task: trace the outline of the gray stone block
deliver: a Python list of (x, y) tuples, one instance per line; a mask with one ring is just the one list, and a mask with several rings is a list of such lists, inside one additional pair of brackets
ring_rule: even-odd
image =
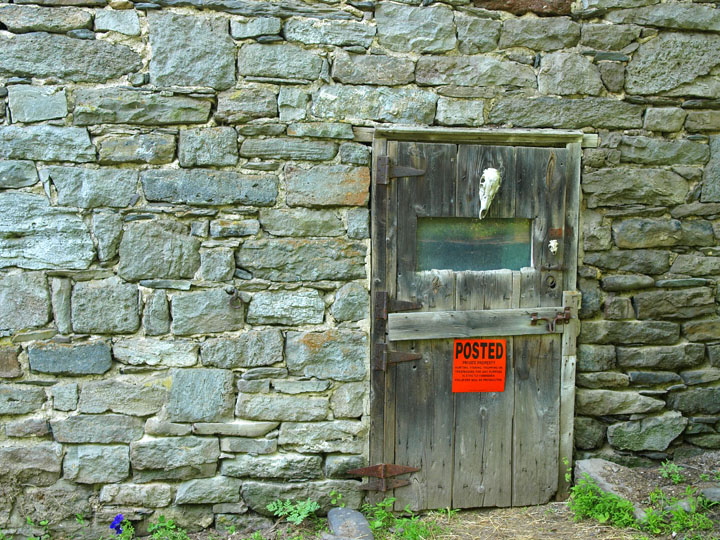
[(438, 124), (445, 125), (478, 126), (484, 124), (484, 102), (481, 100), (468, 100), (440, 97), (437, 103), (437, 113), (436, 118)]
[(688, 184), (686, 180), (677, 174), (663, 169), (652, 169), (614, 168), (612, 169), (602, 169), (598, 171), (584, 174), (582, 187), (583, 193), (587, 195), (588, 207), (593, 208), (600, 206), (616, 206), (632, 204), (661, 205), (674, 205), (683, 203), (688, 192)]
[(647, 137), (641, 137), (623, 136), (620, 147), (621, 155), (621, 161), (651, 165), (704, 164), (708, 161), (710, 153), (708, 144), (681, 139), (670, 141)]
[(277, 196), (278, 179), (274, 176), (257, 176), (241, 174), (231, 171), (219, 171), (208, 169), (194, 169), (192, 170), (163, 170), (147, 171), (141, 174), (141, 178), (146, 198), (151, 201), (156, 201), (196, 205), (227, 205), (232, 204), (270, 206), (274, 204)]
[(0, 384), (0, 414), (7, 415), (15, 415), (31, 413), (39, 409), (45, 403), (46, 399), (45, 391), (41, 388), (27, 385), (9, 384)]
[(597, 372), (615, 368), (616, 355), (614, 346), (610, 345), (592, 345), (582, 344), (578, 346), (577, 355), (577, 370), (580, 372)]
[(38, 175), (34, 163), (30, 161), (20, 160), (4, 160), (0, 162), (0, 188), (15, 188), (28, 187), (36, 184), (38, 180)]
[(230, 21), (230, 30), (231, 36), (235, 39), (243, 39), (266, 35), (274, 35), (279, 34), (282, 27), (282, 19), (275, 17), (259, 17), (250, 19), (236, 20), (234, 19)]
[(95, 149), (90, 140), (87, 130), (83, 128), (37, 125), (35, 126), (0, 126), (0, 158), (11, 159), (47, 161), (66, 161), (82, 163), (96, 161)]
[(640, 36), (641, 32), (641, 27), (629, 24), (625, 25), (621, 24), (583, 24), (581, 30), (581, 35), (580, 44), (589, 47), (602, 50), (620, 50), (626, 47)]
[(172, 328), (173, 333), (177, 335), (185, 335), (220, 332), (239, 330), (244, 326), (244, 306), (234, 301), (231, 306), (231, 296), (223, 289), (210, 289), (208, 290), (175, 295), (172, 300), (171, 313), (173, 319)]
[(19, 347), (0, 347), (0, 378), (15, 378), (23, 374), (18, 359)]
[(77, 410), (81, 413), (91, 413), (96, 414), (110, 411), (116, 413), (134, 416), (148, 416), (158, 412), (164, 404), (167, 393), (164, 387), (157, 384), (153, 385), (140, 381), (127, 381), (119, 379), (91, 381), (83, 383)]
[(56, 441), (64, 443), (99, 443), (103, 444), (114, 443), (129, 443), (143, 437), (143, 419), (122, 415), (108, 414), (106, 415), (82, 415), (70, 416), (64, 419), (50, 420), (51, 428)]
[(172, 162), (175, 154), (175, 136), (168, 133), (152, 132), (146, 133), (109, 135), (98, 139), (96, 142), (98, 146), (99, 159), (100, 163), (137, 163), (162, 164)]
[(111, 31), (130, 36), (136, 36), (140, 35), (140, 27), (139, 18), (135, 10), (96, 10), (94, 21), (94, 29), (98, 32), (104, 32)]
[[(164, 420), (159, 417), (150, 417), (145, 424), (145, 433), (149, 435), (166, 437), (164, 436), (171, 436), (169, 437), (190, 435), (192, 431), (192, 426), (188, 424), (173, 423)], [(144, 481), (153, 481), (148, 479)]]
[(239, 394), (236, 405), (235, 412), (236, 417), (254, 420), (277, 421), (309, 421), (326, 420), (328, 413), (328, 399), (323, 397), (304, 397), (274, 394)]
[(64, 345), (59, 344), (35, 345), (29, 347), (28, 352), (29, 361), (31, 370), (43, 373), (51, 373), (61, 375), (75, 375), (102, 374), (110, 370), (111, 364), (110, 346), (103, 342), (93, 342), (86, 344)]
[(689, 111), (687, 115), (687, 119), (685, 123), (686, 130), (693, 132), (706, 131), (715, 131), (716, 126), (720, 125), (720, 111), (714, 111), (711, 110), (707, 111)]
[(131, 281), (152, 278), (176, 279), (193, 277), (200, 265), (199, 240), (188, 235), (184, 227), (174, 222), (166, 221), (129, 222), (123, 236), (119, 247), (120, 261), (117, 273), (124, 279)]
[(365, 516), (359, 511), (347, 508), (342, 507), (338, 508), (332, 508), (328, 513), (328, 525), (330, 530), (338, 538), (351, 538), (361, 540), (373, 540), (374, 536), (369, 523)]
[(172, 374), (172, 384), (167, 405), (168, 420), (175, 422), (216, 422), (231, 419), (234, 402), (234, 378), (231, 371), (218, 369), (204, 368), (195, 369), (173, 369)]
[(261, 455), (272, 454), (277, 451), (277, 439), (258, 439), (238, 437), (230, 437), (226, 438), (221, 438), (221, 451), (233, 453), (246, 453), (254, 455)]
[(658, 319), (663, 318), (688, 319), (715, 313), (715, 305), (714, 290), (707, 287), (687, 288), (672, 290), (664, 290), (643, 292), (634, 295), (635, 308), (637, 312), (638, 319)]
[(684, 336), (691, 341), (715, 341), (720, 333), (720, 319), (714, 319), (685, 322), (682, 328)]
[(259, 239), (246, 241), (236, 253), (236, 262), (239, 267), (251, 271), (256, 278), (269, 279), (273, 281), (307, 281), (349, 279), (365, 278), (365, 258), (366, 246), (358, 242), (350, 242), (340, 239)]
[(320, 512), (327, 512), (332, 506), (330, 493), (334, 491), (344, 494), (343, 501), (348, 508), (359, 508), (362, 500), (362, 493), (358, 488), (359, 482), (344, 480), (326, 480), (322, 481), (295, 483), (279, 483), (248, 481), (244, 482), (241, 490), (243, 498), (252, 510), (263, 515), (273, 515), (266, 509), (267, 505), (279, 498), (285, 500), (305, 500), (309, 499), (317, 502), (320, 506)]
[(287, 194), (286, 199), (289, 206), (319, 207), (326, 206), (366, 206), (369, 198), (370, 172), (368, 167), (355, 167), (347, 165), (320, 165), (307, 169), (288, 165), (285, 170), (287, 181)]
[(140, 55), (129, 47), (100, 40), (80, 40), (60, 35), (34, 32), (10, 37), (0, 35), (0, 48), (4, 53), (0, 61), (0, 75), (9, 76), (44, 78), (54, 78), (75, 82), (104, 82), (141, 69), (142, 63)]
[(669, 408), (680, 411), (685, 414), (715, 414), (720, 413), (720, 387), (708, 387), (704, 388), (694, 388), (670, 393), (667, 404)]
[(339, 321), (356, 321), (368, 317), (369, 307), (369, 294), (366, 288), (357, 283), (349, 283), (342, 286), (337, 292), (331, 311), (334, 318)]
[(702, 369), (686, 371), (681, 372), (680, 374), (684, 383), (689, 386), (714, 382), (720, 380), (720, 369), (712, 368), (708, 368), (706, 369)]
[(131, 333), (137, 330), (140, 324), (139, 307), (139, 294), (137, 286), (124, 282), (116, 277), (102, 280), (76, 283), (73, 289), (72, 298), (72, 316), (73, 330), (78, 333), (100, 333), (104, 334), (125, 333)]
[(295, 45), (285, 44), (275, 45), (253, 44), (246, 44), (238, 51), (238, 73), (243, 76), (270, 77), (313, 80), (319, 78), (322, 65), (322, 59), (319, 55)]
[(361, 421), (345, 420), (334, 420), (336, 421), (307, 423), (285, 422), (281, 425), (279, 440), (280, 446), (300, 452), (311, 453), (329, 452), (350, 453), (360, 453), (364, 450), (367, 428)]
[(40, 417), (31, 417), (13, 421), (7, 422), (5, 426), (5, 434), (9, 437), (43, 437), (50, 434), (50, 427), (46, 418)]
[(339, 386), (333, 393), (330, 402), (335, 418), (357, 418), (363, 415), (364, 411), (364, 400), (366, 393), (365, 383), (350, 383)]
[(607, 291), (621, 292), (652, 287), (655, 282), (653, 278), (643, 275), (622, 274), (620, 275), (613, 275), (605, 277), (601, 281), (603, 289)]
[(283, 479), (293, 481), (317, 479), (322, 477), (322, 458), (318, 456), (312, 456), (290, 453), (283, 453), (270, 456), (257, 456), (243, 455), (230, 459), (223, 460), (220, 471), (223, 475), (235, 477), (248, 477), (266, 479)]
[(8, 330), (21, 330), (27, 328), (33, 328), (42, 326), (49, 322), (51, 313), (50, 296), (45, 276), (38, 272), (11, 273), (0, 279), (0, 329)]
[[(8, 90), (9, 94), (9, 105), (12, 116), (13, 122), (22, 122), (27, 123), (59, 118), (64, 118), (68, 113), (66, 94), (64, 88), (49, 86), (11, 85)], [(0, 19), (2, 19), (2, 10), (0, 10)]]
[(666, 406), (664, 401), (641, 395), (637, 392), (590, 389), (578, 389), (576, 393), (576, 413), (580, 415), (592, 415), (599, 416), (603, 415), (630, 414), (653, 412), (661, 410)]
[[(260, 226), (258, 219), (244, 219), (240, 220), (226, 219), (212, 220), (209, 225), (209, 233), (212, 238), (231, 238), (256, 235), (259, 232)], [(233, 269), (234, 271), (234, 262)]]
[(184, 467), (198, 467), (205, 464), (213, 464), (219, 459), (219, 444), (217, 438), (202, 438), (190, 436), (186, 437), (162, 438), (133, 442), (130, 446), (130, 458), (133, 469), (143, 470), (150, 469), (168, 470)]
[(720, 136), (710, 136), (709, 140), (710, 152), (710, 158), (704, 170), (703, 179), (703, 184), (701, 198), (702, 202), (709, 202), (720, 201)]
[(102, 487), (99, 496), (99, 502), (114, 505), (120, 505), (134, 507), (164, 507), (169, 505), (172, 499), (172, 491), (170, 486), (162, 484), (145, 485), (129, 484), (110, 484)]
[[(720, 36), (700, 33), (661, 32), (658, 36), (640, 45), (627, 66), (626, 91), (633, 94), (647, 95), (669, 90), (690, 82), (701, 76), (708, 74), (712, 68), (720, 63), (720, 58), (715, 53), (720, 46)], [(681, 64), (684, 69), (676, 69)]]
[(583, 321), (579, 338), (580, 343), (612, 344), (612, 343), (625, 345), (634, 344), (662, 345), (676, 343), (679, 338), (679, 324), (663, 321)]
[(551, 51), (574, 46), (580, 38), (580, 25), (574, 22), (570, 18), (564, 17), (536, 18), (528, 18), (524, 17), (504, 20), (499, 44), (499, 48), (520, 47), (525, 47), (536, 50), (545, 51)]
[(0, 474), (14, 477), (31, 485), (47, 486), (55, 482), (59, 477), (62, 469), (63, 449), (61, 445), (54, 442), (46, 442), (42, 441), (30, 446), (6, 446), (0, 447)]
[(611, 229), (610, 224), (605, 222), (602, 215), (587, 209), (582, 214), (582, 230), (583, 246), (585, 251), (603, 251), (611, 248), (612, 244)]
[(661, 274), (667, 271), (670, 267), (670, 252), (666, 251), (649, 249), (627, 250), (613, 250), (607, 251), (586, 253), (583, 261), (584, 264), (596, 266), (601, 269), (635, 273), (656, 274)]
[(451, 84), (461, 86), (478, 86), (509, 85), (525, 87), (537, 87), (535, 72), (532, 67), (523, 65), (516, 62), (500, 60), (489, 56), (423, 56), (417, 61), (416, 78), (419, 85), (444, 85)]
[(293, 159), (313, 161), (322, 161), (331, 159), (337, 154), (337, 146), (334, 142), (322, 141), (308, 141), (289, 138), (272, 138), (268, 139), (247, 139), (241, 144), (240, 155), (244, 157), (252, 157), (272, 159)]
[(331, 210), (313, 210), (301, 208), (295, 209), (261, 209), (260, 214), (260, 223), (265, 231), (275, 236), (340, 236), (346, 231), (341, 218), (337, 213)]
[(343, 381), (363, 380), (367, 374), (366, 361), (367, 337), (364, 332), (337, 330), (330, 330), (323, 332), (288, 332), (286, 342), (286, 360), (290, 374)]
[(49, 8), (14, 4), (10, 4), (0, 7), (0, 21), (8, 31), (18, 34), (30, 32), (41, 32), (64, 33), (71, 30), (91, 27), (92, 15), (84, 10), (73, 7), (59, 7)]
[(434, 93), (414, 88), (377, 88), (369, 86), (352, 86), (333, 85), (321, 87), (313, 96), (312, 113), (319, 118), (335, 119), (351, 122), (373, 121), (407, 124), (433, 124), (437, 97)]
[(369, 211), (365, 208), (349, 208), (346, 213), (347, 229), (347, 234), (349, 238), (356, 239), (364, 239), (369, 238), (370, 233), (369, 226)]
[(192, 480), (183, 483), (178, 486), (174, 504), (189, 504), (230, 503), (240, 501), (240, 489), (242, 482), (235, 478), (231, 478), (224, 476), (218, 476), (213, 478)]
[(607, 19), (614, 23), (628, 23), (674, 29), (710, 31), (720, 31), (720, 15), (709, 5), (671, 3), (673, 4), (659, 4), (615, 11), (608, 14)]
[(273, 389), (277, 392), (287, 394), (322, 393), (329, 389), (332, 385), (331, 381), (313, 380), (297, 380), (277, 379), (272, 381)]
[(579, 94), (590, 95), (600, 95), (603, 86), (598, 69), (586, 56), (574, 53), (556, 52), (546, 55), (542, 59), (541, 66), (538, 76), (538, 87), (540, 92), (544, 94), (569, 95)]
[(672, 372), (660, 371), (628, 371), (627, 373), (630, 378), (631, 385), (636, 386), (652, 386), (674, 384), (682, 384), (683, 380), (678, 374)]
[(180, 131), (179, 142), (179, 162), (182, 167), (191, 167), (212, 165), (217, 166), (223, 166), (236, 165), (238, 158), (237, 133), (232, 127), (218, 127), (214, 128), (200, 128)]
[(390, 86), (412, 83), (415, 78), (415, 61), (407, 58), (381, 55), (362, 55), (350, 54), (339, 49), (336, 53), (332, 68), (332, 78), (344, 84), (364, 84)]
[(367, 463), (367, 460), (361, 455), (353, 455), (331, 454), (326, 457), (324, 471), (327, 478), (346, 478), (348, 470), (364, 467)]
[(442, 5), (415, 7), (389, 2), (382, 2), (376, 6), (375, 16), (379, 44), (398, 52), (413, 52), (417, 53), (442, 52), (454, 49), (457, 42), (452, 10), (448, 6)]
[(318, 122), (307, 122), (303, 123), (294, 123), (289, 125), (287, 129), (287, 135), (295, 137), (309, 137), (320, 138), (343, 139), (352, 139), (355, 137), (352, 125), (344, 123)]
[(138, 172), (126, 169), (92, 169), (86, 168), (53, 166), (40, 170), (41, 175), (45, 174), (51, 179), (57, 190), (59, 205), (84, 208), (111, 207), (125, 207), (130, 204), (137, 191)]
[(720, 257), (707, 257), (689, 254), (680, 254), (675, 260), (671, 268), (672, 274), (683, 274), (693, 276), (701, 276), (716, 274), (720, 268)]
[(247, 318), (250, 324), (274, 324), (287, 325), (318, 324), (323, 322), (325, 305), (317, 290), (310, 290), (306, 291), (286, 291), (261, 292), (255, 293), (249, 307)]
[(629, 386), (629, 376), (623, 373), (611, 372), (592, 372), (590, 373), (578, 373), (576, 377), (576, 386), (595, 389), (600, 388), (620, 388)]
[(170, 329), (170, 313), (166, 293), (162, 290), (155, 290), (146, 301), (143, 316), (143, 323), (146, 335), (151, 336), (159, 335), (168, 333)]
[(209, 117), (211, 106), (210, 100), (176, 95), (167, 96), (160, 93), (112, 87), (114, 88), (99, 88), (77, 89), (74, 94), (75, 100), (74, 119), (75, 125), (87, 125), (109, 123), (135, 124), (152, 126), (157, 125), (206, 123)]
[(113, 259), (117, 256), (123, 229), (123, 217), (119, 214), (111, 212), (104, 212), (100, 211), (93, 214), (92, 227), (93, 234), (97, 242), (98, 255), (99, 261), (105, 261)]
[(376, 32), (376, 27), (365, 22), (322, 19), (289, 19), (284, 26), (284, 36), (287, 41), (296, 41), (308, 45), (359, 46), (367, 49), (371, 44)]
[(347, 163), (357, 165), (361, 165), (368, 166), (370, 159), (370, 149), (365, 145), (357, 143), (351, 143), (349, 142), (340, 144), (339, 156), (342, 163)]
[(599, 448), (604, 443), (606, 430), (605, 426), (601, 423), (593, 418), (581, 416), (577, 416), (574, 420), (574, 438), (575, 448), (585, 450), (589, 450)]
[(255, 85), (250, 85), (239, 88), (229, 90), (218, 95), (218, 107), (214, 117), (220, 122), (233, 124), (242, 123), (258, 118), (274, 118), (278, 116), (278, 105), (276, 92), (263, 86)]
[(75, 445), (77, 446), (69, 446), (63, 462), (63, 477), (76, 483), (87, 484), (95, 484), (120, 482), (129, 476), (130, 463), (129, 458), (129, 450), (127, 446)]
[(253, 367), (273, 365), (283, 360), (283, 338), (280, 330), (251, 330), (240, 334), (230, 339), (209, 339), (202, 344), (201, 355), (203, 365), (229, 369)]
[(227, 248), (218, 248), (216, 249), (201, 252), (201, 263), (199, 273), (200, 279), (208, 281), (229, 281), (233, 276), (235, 269), (234, 250)]
[(244, 420), (236, 420), (231, 422), (205, 423), (197, 423), (193, 424), (193, 433), (200, 435), (220, 435), (231, 436), (241, 438), (258, 437), (266, 435), (279, 426), (279, 422), (260, 422)]
[(233, 86), (235, 82), (235, 45), (229, 34), (227, 18), (215, 16), (207, 17), (165, 12), (148, 12), (149, 38), (152, 54), (150, 65), (150, 79), (156, 85), (179, 86), (204, 86), (222, 90)]
[(681, 130), (687, 116), (687, 112), (677, 107), (657, 107), (647, 109), (644, 122), (644, 129), (652, 131), (665, 132), (672, 132)]
[(51, 387), (50, 391), (53, 401), (53, 409), (63, 411), (71, 411), (76, 409), (78, 401), (78, 383), (68, 383), (66, 384), (57, 384)]
[(470, 14), (459, 12), (455, 12), (455, 23), (457, 27), (458, 45), (459, 52), (463, 54), (474, 54), (492, 51), (497, 47), (499, 37), (502, 23), (499, 21), (477, 17)]
[(646, 347), (642, 348), (630, 347), (617, 347), (618, 366), (625, 368), (643, 368), (677, 370), (683, 368), (699, 366), (704, 362), (705, 348), (702, 344), (695, 344), (689, 343), (674, 346)]

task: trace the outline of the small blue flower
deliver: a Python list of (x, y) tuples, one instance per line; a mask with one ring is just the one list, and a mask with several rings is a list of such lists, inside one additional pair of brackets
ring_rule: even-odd
[(121, 527), (124, 517), (122, 514), (117, 514), (119, 515), (116, 515), (113, 521), (110, 526), (110, 528), (115, 530), (117, 536), (123, 533), (122, 525)]

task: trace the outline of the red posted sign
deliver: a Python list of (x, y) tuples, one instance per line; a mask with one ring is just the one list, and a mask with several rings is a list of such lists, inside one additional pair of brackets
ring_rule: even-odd
[(456, 393), (465, 392), (503, 392), (505, 387), (507, 342), (503, 339), (492, 340), (484, 339), (477, 339), (461, 340), (454, 340), (453, 376), (452, 392)]

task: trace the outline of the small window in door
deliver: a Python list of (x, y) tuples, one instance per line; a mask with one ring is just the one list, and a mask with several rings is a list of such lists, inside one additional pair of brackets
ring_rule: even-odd
[(417, 223), (417, 271), (427, 270), (482, 271), (501, 269), (519, 270), (524, 267), (531, 266), (531, 219), (487, 219), (419, 217)]

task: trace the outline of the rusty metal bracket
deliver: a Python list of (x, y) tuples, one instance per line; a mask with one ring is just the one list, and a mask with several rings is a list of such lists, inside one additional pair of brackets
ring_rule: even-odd
[(377, 291), (374, 293), (375, 319), (386, 320), (388, 313), (404, 311), (410, 311), (422, 308), (422, 303), (406, 301), (401, 301), (390, 298), (386, 291)]
[(418, 353), (413, 353), (402, 351), (391, 351), (386, 343), (376, 343), (374, 349), (373, 360), (372, 364), (373, 370), (380, 371), (387, 371), (388, 366), (394, 364), (422, 359), (422, 355)]
[(402, 486), (409, 485), (409, 481), (392, 477), (400, 475), (419, 471), (419, 468), (392, 464), (379, 464), (372, 466), (349, 470), (346, 474), (351, 477), (369, 477), (367, 482), (360, 486), (361, 489), (385, 492)]
[(544, 317), (539, 317), (537, 312), (531, 314), (531, 325), (533, 326), (537, 325), (538, 321), (542, 320), (547, 322), (548, 331), (553, 334), (556, 330), (556, 324), (562, 324), (570, 321), (572, 317), (570, 307), (565, 307), (562, 312), (557, 312), (554, 318)]
[(383, 185), (388, 185), (391, 178), (406, 177), (412, 177), (423, 176), (427, 171), (405, 166), (397, 166), (393, 164), (388, 156), (380, 156), (377, 158), (376, 177), (376, 184)]

